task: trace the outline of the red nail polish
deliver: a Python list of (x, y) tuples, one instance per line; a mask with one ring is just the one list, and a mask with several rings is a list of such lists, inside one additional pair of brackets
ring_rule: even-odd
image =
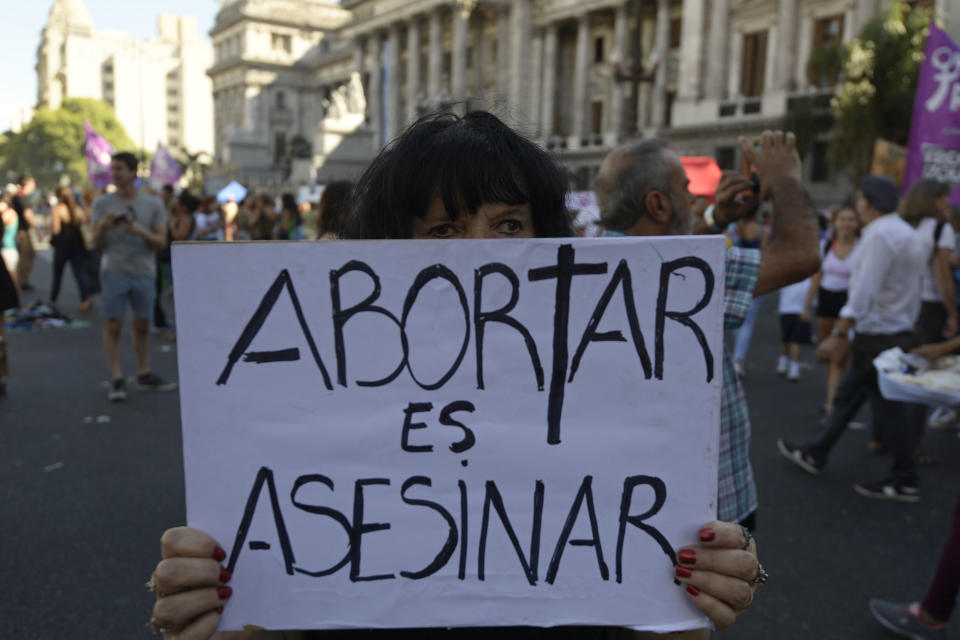
[(221, 547), (217, 546), (214, 550), (212, 557), (214, 559), (218, 562), (222, 562), (226, 557), (226, 553)]
[(692, 596), (696, 596), (699, 595), (700, 591), (695, 587), (691, 585), (687, 585), (686, 591)]
[(224, 607), (221, 605), (215, 610), (219, 613), (217, 614), (222, 614), (224, 610)]
[(692, 570), (681, 566), (677, 566), (675, 570), (676, 576), (682, 578), (690, 578), (692, 575)]
[(699, 538), (701, 542), (710, 542), (714, 540), (716, 536), (715, 532), (711, 529), (704, 529), (699, 532)]
[(696, 562), (696, 552), (691, 549), (683, 549), (678, 554), (678, 559), (680, 563), (690, 565), (694, 565)]
[(221, 587), (217, 589), (218, 596), (221, 600), (225, 600), (231, 597), (232, 593), (232, 589), (229, 587)]
[(231, 579), (232, 575), (230, 571), (229, 572), (226, 568), (220, 567), (219, 581), (222, 583), (227, 583)]

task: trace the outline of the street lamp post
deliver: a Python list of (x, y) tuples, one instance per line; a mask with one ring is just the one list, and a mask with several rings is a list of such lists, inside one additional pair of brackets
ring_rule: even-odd
[(628, 128), (631, 133), (635, 134), (639, 111), (639, 88), (641, 83), (650, 83), (654, 82), (656, 70), (660, 62), (656, 62), (651, 69), (646, 69), (643, 62), (643, 14), (646, 0), (634, 0), (635, 26), (635, 36), (632, 43), (631, 65), (625, 71), (621, 54), (613, 60), (614, 76), (614, 81), (621, 83), (629, 83), (631, 87), (629, 113), (633, 115), (631, 119), (632, 125)]

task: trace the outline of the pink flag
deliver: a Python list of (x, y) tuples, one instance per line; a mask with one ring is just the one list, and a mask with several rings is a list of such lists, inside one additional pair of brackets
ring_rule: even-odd
[(158, 143), (157, 149), (153, 157), (150, 170), (151, 178), (164, 184), (174, 184), (179, 180), (182, 174), (182, 169), (177, 161), (162, 144)]
[(97, 133), (88, 122), (84, 120), (85, 142), (85, 150), (88, 167), (88, 178), (95, 188), (104, 190), (111, 180), (110, 171), (111, 157), (113, 150), (109, 142)]

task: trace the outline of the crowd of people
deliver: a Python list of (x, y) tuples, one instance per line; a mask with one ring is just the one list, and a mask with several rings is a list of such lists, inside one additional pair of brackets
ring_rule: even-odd
[[(887, 177), (867, 176), (854, 197), (825, 215), (818, 213), (804, 188), (794, 135), (766, 131), (756, 145), (742, 140), (741, 148), (754, 176), (725, 172), (708, 207), (694, 206), (686, 173), (675, 150), (664, 140), (640, 140), (617, 148), (604, 160), (595, 185), (605, 235), (651, 236), (728, 233), (722, 314), (735, 347), (723, 355), (717, 521), (700, 529), (700, 545), (681, 550), (675, 576), (691, 599), (720, 629), (733, 625), (767, 577), (757, 558), (752, 532), (757, 526), (757, 491), (749, 456), (750, 424), (745, 389), (749, 344), (765, 294), (778, 292), (782, 350), (774, 371), (796, 382), (800, 376), (800, 347), (816, 340), (818, 357), (827, 366), (823, 431), (808, 444), (779, 440), (780, 451), (791, 462), (814, 476), (825, 470), (828, 453), (867, 399), (872, 409), (873, 451), (890, 453), (893, 464), (888, 478), (856, 484), (855, 491), (865, 497), (915, 503), (920, 497), (918, 455), (928, 415), (925, 406), (887, 400), (879, 392), (872, 358), (892, 345), (931, 356), (959, 348), (958, 322), (955, 268), (960, 267), (954, 229), (960, 215), (950, 213), (948, 185), (922, 179), (900, 200), (897, 185)], [(136, 187), (137, 161), (131, 154), (115, 154), (111, 169), (115, 189), (103, 194), (84, 193), (79, 204), (67, 188), (58, 190), (51, 213), (54, 276), (49, 301), (56, 303), (65, 266), (70, 264), (80, 295), (80, 313), (89, 310), (93, 293), (100, 290), (105, 348), (113, 381), (108, 398), (123, 401), (127, 393), (119, 357), (119, 337), (127, 306), (132, 307), (138, 390), (170, 390), (176, 386), (150, 371), (147, 345), (150, 325), (172, 330), (159, 299), (171, 284), (169, 243), (175, 241), (504, 238), (565, 237), (573, 235), (571, 214), (565, 207), (566, 178), (546, 153), (485, 112), (442, 114), (422, 118), (375, 158), (358, 182), (327, 185), (318, 204), (315, 227), (305, 223), (312, 207), (290, 195), (249, 194), (239, 202), (165, 188), (156, 196)], [(163, 558), (148, 585), (159, 595), (150, 621), (155, 630), (201, 638), (212, 637), (231, 593), (222, 547), (203, 532), (178, 526), (162, 535)], [(911, 606), (874, 600), (870, 608), (881, 623), (917, 638), (942, 638), (960, 582), (960, 501), (952, 532), (932, 589), (923, 603)], [(34, 225), (9, 196), (0, 202), (7, 278), (0, 279), (0, 308), (15, 302), (30, 274), (20, 269), (33, 248), (21, 243), (19, 224)], [(955, 424), (957, 417), (944, 408), (930, 419), (939, 426)], [(583, 631), (579, 637), (602, 637), (602, 631)], [(696, 566), (697, 552), (713, 562)]]

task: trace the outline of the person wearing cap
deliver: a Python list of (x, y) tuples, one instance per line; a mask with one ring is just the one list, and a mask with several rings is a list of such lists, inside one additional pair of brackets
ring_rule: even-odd
[(873, 359), (881, 352), (894, 347), (908, 351), (916, 345), (915, 326), (921, 306), (921, 283), (928, 255), (916, 229), (919, 219), (913, 211), (896, 212), (899, 198), (897, 185), (889, 177), (872, 175), (862, 180), (856, 206), (864, 225), (861, 243), (853, 263), (848, 299), (830, 336), (817, 349), (818, 359), (829, 360), (841, 349), (852, 348), (852, 365), (838, 388), (833, 408), (817, 438), (799, 447), (783, 439), (778, 440), (778, 448), (785, 457), (812, 475), (818, 475), (825, 466), (830, 452), (865, 399), (870, 399), (875, 427), (892, 455), (893, 462), (890, 476), (880, 481), (854, 484), (855, 492), (867, 497), (916, 503), (920, 496), (914, 453), (922, 437), (925, 415), (924, 405), (886, 400), (879, 393)]

